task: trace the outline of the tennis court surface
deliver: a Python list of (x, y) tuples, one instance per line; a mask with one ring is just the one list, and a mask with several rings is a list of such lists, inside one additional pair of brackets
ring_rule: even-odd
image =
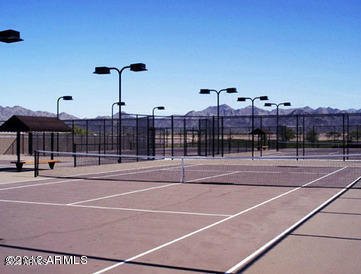
[(60, 161), (52, 171), (47, 165), (38, 164), (38, 177), (33, 178), (33, 171), (24, 173), (17, 180), (4, 178), (0, 184), (0, 241), (1, 273), (183, 273), (187, 272), (204, 273), (290, 273), (338, 273), (342, 272), (357, 273), (361, 267), (361, 197), (360, 190), (361, 166), (360, 155), (354, 155), (347, 161), (337, 158), (303, 159), (288, 158), (250, 159), (245, 158), (214, 159), (184, 158), (129, 161), (124, 157), (121, 164), (112, 162), (111, 157), (87, 157), (59, 154), (54, 157)]

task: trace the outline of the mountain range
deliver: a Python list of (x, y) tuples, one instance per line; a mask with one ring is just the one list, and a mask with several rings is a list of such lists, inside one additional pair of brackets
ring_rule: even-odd
[[(354, 109), (341, 110), (336, 108), (326, 107), (321, 107), (313, 109), (307, 106), (302, 108), (279, 108), (279, 114), (282, 115), (320, 114), (327, 114), (350, 113), (361, 113), (361, 109), (358, 110)], [(248, 106), (244, 108), (239, 109), (235, 109), (225, 104), (219, 106), (220, 116), (236, 116), (251, 115), (252, 111), (252, 107)], [(191, 111), (186, 114), (186, 116), (211, 116), (217, 114), (217, 106), (210, 106), (203, 110), (199, 111)], [(269, 110), (260, 108), (254, 107), (254, 111), (255, 115), (276, 115), (276, 109), (274, 108)]]
[[(57, 114), (44, 111), (34, 111), (21, 107), (22, 106), (4, 107), (0, 106), (0, 121), (5, 121), (11, 117), (13, 115), (34, 116), (56, 117), (56, 115)], [(75, 116), (63, 112), (58, 115), (61, 117), (59, 118), (65, 120), (78, 119), (80, 119)]]
[[(321, 107), (314, 109), (307, 106), (302, 108), (280, 108), (279, 113), (280, 115), (313, 114), (326, 114), (349, 113), (361, 113), (361, 109), (358, 110), (354, 109), (341, 110), (336, 108), (326, 107)], [(0, 121), (4, 121), (8, 119), (13, 115), (37, 116), (41, 116), (56, 117), (56, 114), (44, 111), (35, 111), (21, 107), (22, 106), (4, 107), (0, 106)], [(221, 116), (236, 116), (251, 115), (252, 111), (251, 106), (243, 107), (245, 108), (235, 109), (225, 104), (219, 106)], [(217, 114), (217, 106), (211, 106), (199, 111), (191, 111), (185, 114), (187, 116), (213, 116)], [(276, 115), (276, 109), (269, 110), (255, 107), (254, 110), (255, 115)], [(75, 116), (67, 113), (62, 112), (60, 115), (60, 119), (64, 120), (81, 119), (81, 118)], [(97, 116), (96, 119), (109, 119), (111, 116)], [(118, 117), (118, 114), (115, 114), (114, 117)], [(130, 115), (125, 113), (124, 113), (124, 115)]]

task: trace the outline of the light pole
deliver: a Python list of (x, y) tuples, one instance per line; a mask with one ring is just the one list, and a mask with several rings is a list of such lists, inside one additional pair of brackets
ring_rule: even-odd
[(0, 31), (0, 40), (1, 42), (10, 43), (19, 42), (24, 40), (20, 38), (20, 32), (14, 30), (8, 29), (10, 30)]
[[(132, 71), (137, 72), (142, 71), (146, 71), (146, 65), (142, 63), (134, 63), (136, 64), (131, 64), (127, 66), (125, 66), (121, 69), (119, 70), (118, 68), (114, 67), (95, 67), (95, 71), (92, 73), (97, 74), (110, 74), (110, 70), (114, 70), (118, 72), (119, 80), (119, 98), (118, 102), (121, 102), (121, 76), (123, 71), (128, 68)], [(122, 143), (121, 136), (121, 128), (122, 124), (121, 119), (121, 104), (119, 104), (119, 119), (118, 140), (118, 155), (122, 154), (121, 153), (121, 147)], [(121, 158), (119, 158), (118, 162), (121, 162)]]
[(114, 105), (118, 105), (125, 106), (125, 102), (115, 102), (112, 104), (111, 119), (111, 143), (112, 141), (111, 149), (113, 149), (113, 117), (114, 109)]
[(242, 102), (246, 101), (247, 100), (251, 100), (252, 102), (252, 133), (251, 131), (252, 137), (252, 159), (254, 156), (254, 101), (257, 99), (262, 100), (260, 101), (268, 100), (268, 96), (260, 96), (258, 97), (251, 98), (249, 97), (238, 97), (237, 101)]
[[(57, 116), (58, 120), (60, 116), (59, 109), (59, 103), (61, 99), (66, 100), (73, 100), (73, 97), (71, 96), (62, 96), (58, 98), (57, 101)], [(59, 151), (59, 133), (57, 133), (57, 151)], [(52, 137), (53, 140), (53, 132), (51, 137)]]
[(265, 103), (265, 105), (263, 106), (270, 107), (273, 105), (276, 106), (276, 150), (279, 151), (279, 107), (280, 105), (287, 106), (291, 106), (291, 103), (289, 102), (285, 102), (277, 104), (275, 103)]
[(62, 96), (58, 98), (57, 101), (57, 117), (59, 120), (59, 102), (61, 99), (66, 100), (73, 100), (73, 97), (71, 96)]
[(219, 145), (220, 147), (219, 140), (219, 96), (221, 92), (226, 91), (226, 93), (237, 93), (237, 89), (235, 88), (225, 88), (227, 89), (222, 89), (218, 91), (213, 89), (200, 89), (199, 95), (200, 94), (210, 94), (210, 92), (215, 92), (217, 95), (217, 154), (219, 154)]
[(155, 127), (155, 114), (154, 114), (156, 109), (159, 110), (163, 110), (166, 108), (163, 106), (157, 106), (152, 109), (152, 134), (153, 134), (152, 138), (153, 152), (153, 156), (155, 156), (155, 143), (156, 145), (155, 138), (156, 134)]

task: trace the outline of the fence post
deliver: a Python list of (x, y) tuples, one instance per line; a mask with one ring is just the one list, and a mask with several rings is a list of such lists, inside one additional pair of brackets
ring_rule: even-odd
[[(349, 144), (350, 140), (349, 125), (349, 114), (347, 114), (346, 118), (347, 118), (346, 122), (347, 122), (346, 132), (347, 136), (346, 143), (346, 154), (348, 155), (349, 153)], [(348, 156), (347, 158), (348, 161)]]
[(172, 114), (171, 119), (171, 156), (174, 156), (174, 117)]
[(88, 127), (88, 120), (86, 120), (86, 153), (88, 153), (88, 134), (89, 136)]
[(104, 118), (103, 123), (103, 136), (104, 134), (103, 139), (103, 144), (104, 148), (103, 149), (105, 155), (106, 153), (106, 121)]
[(303, 115), (303, 123), (302, 130), (303, 128), (302, 133), (303, 137), (302, 135), (303, 147), (303, 156), (305, 156), (305, 115)]
[[(73, 156), (74, 167), (76, 167), (77, 166), (76, 155), (74, 154)], [(76, 153), (77, 149), (76, 150), (76, 145), (77, 144), (73, 143), (73, 150), (72, 148), (73, 152), (74, 153)]]
[(37, 177), (38, 175), (38, 154), (37, 150), (35, 150), (34, 155), (34, 177)]
[(222, 158), (224, 155), (224, 138), (223, 123), (223, 115), (221, 118), (221, 137), (222, 143), (221, 141), (222, 147), (221, 145)]
[[(136, 155), (139, 155), (139, 122), (138, 118), (139, 119), (138, 115), (136, 115), (136, 141), (135, 139), (136, 145)], [(138, 161), (139, 161), (138, 157), (137, 160)]]
[(212, 120), (212, 156), (215, 157), (215, 118), (213, 115)]
[(150, 142), (149, 138), (150, 140), (149, 129), (149, 116), (147, 116), (147, 156), (151, 155), (150, 154)]
[(183, 155), (186, 156), (187, 156), (187, 137), (186, 122), (186, 118), (184, 118), (183, 121), (183, 130), (184, 146), (183, 144), (184, 151)]
[[(54, 134), (55, 133), (51, 132), (51, 151), (54, 151)], [(51, 154), (51, 160), (55, 159), (54, 158), (54, 154), (52, 152)]]
[(296, 158), (298, 161), (299, 151), (299, 115), (296, 115), (296, 154), (297, 158)]
[(29, 132), (28, 135), (28, 151), (29, 155), (32, 155), (33, 153), (33, 136), (32, 132)]
[[(345, 155), (345, 114), (342, 114), (343, 122), (343, 127), (342, 125), (343, 129), (343, 155)], [(343, 157), (344, 162), (345, 161), (345, 157)]]

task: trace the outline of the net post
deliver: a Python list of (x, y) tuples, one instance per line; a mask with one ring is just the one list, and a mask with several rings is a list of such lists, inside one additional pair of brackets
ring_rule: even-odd
[(181, 174), (180, 183), (184, 183), (185, 172), (184, 167), (184, 157), (182, 157), (181, 160)]

